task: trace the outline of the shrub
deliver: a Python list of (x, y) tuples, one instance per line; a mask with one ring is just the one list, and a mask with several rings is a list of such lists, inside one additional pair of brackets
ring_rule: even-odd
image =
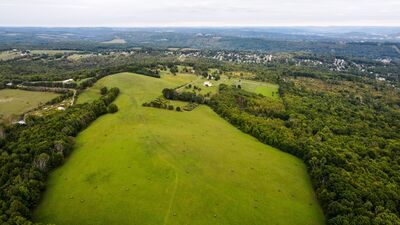
[(103, 95), (107, 94), (108, 90), (107, 87), (102, 87), (100, 90), (101, 95)]
[(116, 105), (112, 103), (113, 104), (111, 104), (107, 107), (107, 111), (110, 113), (115, 113), (119, 110), (118, 109), (117, 105)]

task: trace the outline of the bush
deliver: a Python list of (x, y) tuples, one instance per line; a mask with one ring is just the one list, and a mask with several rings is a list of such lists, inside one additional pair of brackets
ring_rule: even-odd
[(108, 90), (107, 87), (102, 87), (100, 90), (101, 95), (103, 95), (107, 94)]
[(111, 104), (107, 107), (107, 111), (110, 113), (115, 113), (119, 110), (118, 109), (117, 105), (116, 105), (112, 103), (113, 104)]
[(176, 111), (181, 112), (182, 111), (180, 107), (178, 107), (180, 106), (176, 107)]
[(174, 106), (172, 105), (168, 105), (168, 110), (174, 110)]

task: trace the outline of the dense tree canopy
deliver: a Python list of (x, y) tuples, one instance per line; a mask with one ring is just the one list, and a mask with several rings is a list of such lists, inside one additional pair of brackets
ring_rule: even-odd
[(307, 165), (319, 200), (324, 210), (329, 225), (358, 224), (400, 224), (400, 122), (399, 97), (391, 94), (393, 89), (389, 88), (379, 91), (372, 91), (372, 87), (362, 84), (358, 84), (358, 88), (343, 88), (346, 82), (336, 86), (329, 85), (327, 90), (321, 87), (310, 87), (299, 81), (286, 78), (280, 81), (280, 92), (282, 101), (269, 99), (221, 84), (219, 93), (212, 98), (210, 105), (216, 112), (245, 132), (255, 136), (261, 141), (281, 149), (302, 158)]

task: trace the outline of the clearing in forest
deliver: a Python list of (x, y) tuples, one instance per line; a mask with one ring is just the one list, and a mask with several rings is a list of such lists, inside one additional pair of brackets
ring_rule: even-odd
[(43, 104), (54, 98), (58, 96), (58, 94), (47, 92), (37, 92), (29, 91), (14, 89), (4, 89), (0, 91), (0, 121), (16, 120), (19, 116), (25, 112), (35, 108), (42, 104)]
[(221, 118), (207, 106), (201, 106), (190, 112), (180, 112), (142, 107), (142, 103), (150, 101), (160, 96), (163, 88), (172, 88), (196, 79), (194, 75), (164, 75), (159, 79), (128, 73), (123, 73), (103, 78), (80, 96), (78, 103), (98, 99), (100, 87), (120, 87), (121, 93), (115, 102), (120, 109), (117, 113), (103, 116), (97, 120), (77, 137), (75, 149), (63, 166), (51, 173), (42, 201), (34, 214), (34, 221), (46, 223), (65, 224), (156, 224), (233, 224), (277, 224), (318, 225), (324, 223), (323, 214), (313, 194), (311, 184), (304, 165), (301, 160), (262, 143), (250, 136), (243, 133)]
[[(223, 84), (232, 85), (239, 87), (247, 91), (252, 92), (266, 96), (266, 97), (279, 98), (278, 90), (279, 86), (278, 85), (269, 83), (242, 79), (229, 77), (225, 75), (221, 75), (219, 80), (209, 80), (201, 76), (199, 76), (189, 85), (180, 88), (179, 91), (195, 91), (203, 95), (210, 93), (210, 95), (217, 93), (218, 91), (219, 84)], [(205, 86), (205, 82), (209, 83), (213, 86), (209, 87)], [(195, 86), (202, 90), (198, 91), (200, 89), (195, 89)]]

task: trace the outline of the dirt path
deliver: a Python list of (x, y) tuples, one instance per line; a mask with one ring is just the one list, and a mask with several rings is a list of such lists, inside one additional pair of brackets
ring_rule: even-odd
[(172, 208), (174, 203), (177, 190), (179, 181), (179, 177), (177, 172), (174, 174), (176, 175), (175, 178), (173, 192), (170, 199), (169, 204), (167, 211), (165, 215), (164, 221), (164, 225), (168, 224), (169, 216), (170, 218), (171, 210)]
[(192, 81), (180, 86), (180, 87), (175, 90), (177, 90), (181, 89), (187, 86), (187, 85), (196, 83), (197, 81), (201, 79), (201, 77), (197, 77), (196, 79)]
[(72, 107), (75, 103), (76, 98), (77, 90), (73, 89), (68, 89), (71, 91), (73, 91), (73, 95), (71, 101), (71, 105)]

